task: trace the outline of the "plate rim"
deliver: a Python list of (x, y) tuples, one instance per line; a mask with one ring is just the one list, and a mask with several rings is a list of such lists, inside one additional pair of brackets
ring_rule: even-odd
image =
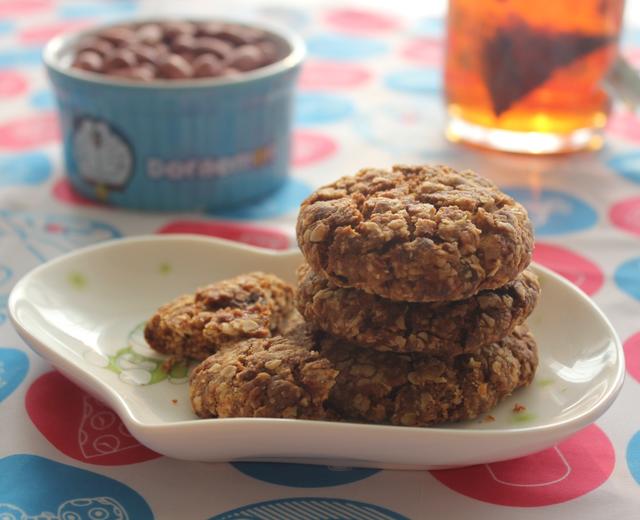
[(100, 377), (84, 370), (81, 366), (35, 337), (21, 321), (16, 312), (20, 293), (33, 277), (50, 268), (74, 258), (103, 249), (155, 242), (192, 242), (205, 246), (216, 246), (254, 255), (275, 258), (291, 258), (301, 255), (297, 249), (282, 251), (272, 250), (225, 239), (195, 234), (182, 233), (155, 235), (151, 234), (117, 238), (73, 250), (37, 266), (24, 274), (11, 290), (7, 304), (10, 320), (16, 331), (29, 347), (48, 361), (57, 369), (84, 389), (106, 401), (114, 410), (128, 428), (140, 435), (160, 435), (187, 429), (212, 429), (214, 424), (230, 427), (257, 424), (279, 425), (283, 428), (324, 428), (373, 434), (420, 435), (431, 437), (445, 436), (459, 440), (467, 438), (517, 436), (524, 438), (560, 430), (574, 431), (593, 422), (611, 406), (620, 392), (625, 378), (625, 362), (623, 345), (613, 325), (597, 304), (583, 291), (568, 280), (550, 269), (532, 261), (531, 266), (535, 272), (550, 278), (587, 303), (604, 324), (615, 347), (617, 361), (615, 376), (606, 393), (585, 411), (559, 421), (531, 426), (520, 426), (512, 428), (486, 428), (479, 430), (454, 428), (447, 424), (429, 427), (403, 426), (349, 422), (319, 421), (299, 419), (241, 417), (237, 418), (196, 418), (168, 423), (151, 423), (139, 420), (126, 404), (124, 396)]

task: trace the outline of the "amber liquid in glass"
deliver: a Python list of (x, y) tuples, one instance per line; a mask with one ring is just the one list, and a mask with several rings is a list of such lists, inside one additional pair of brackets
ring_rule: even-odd
[(447, 133), (449, 138), (509, 151), (536, 153), (550, 153), (597, 147), (601, 141), (599, 130), (605, 126), (610, 103), (601, 83), (617, 56), (617, 41), (621, 26), (624, 0), (450, 0), (449, 5), (445, 75), (445, 93), (450, 119)]

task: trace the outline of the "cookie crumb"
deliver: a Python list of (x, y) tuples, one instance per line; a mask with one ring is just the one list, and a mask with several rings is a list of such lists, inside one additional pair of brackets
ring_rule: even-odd
[(513, 408), (513, 413), (519, 413), (526, 410), (526, 406), (523, 405), (519, 403), (516, 403)]
[(177, 399), (173, 399), (171, 400), (172, 404), (176, 405), (178, 402), (178, 400)]
[(492, 415), (488, 415), (484, 417), (484, 422), (494, 422), (496, 420), (494, 416)]

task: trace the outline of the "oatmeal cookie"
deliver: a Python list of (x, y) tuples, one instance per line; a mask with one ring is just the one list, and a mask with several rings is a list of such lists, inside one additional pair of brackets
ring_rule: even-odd
[(297, 222), (298, 243), (307, 261), (315, 271), (327, 277), (337, 286), (357, 288), (393, 300), (418, 302), (466, 299), (481, 290), (497, 288), (514, 279), (530, 262), (533, 243), (532, 227), (525, 209), (490, 181), (469, 170), (458, 171), (446, 166), (398, 166), (388, 170), (368, 168), (317, 190), (302, 203)]
[(245, 340), (226, 347), (202, 362), (193, 372), (190, 381), (190, 393), (193, 410), (201, 417), (234, 417), (238, 416), (273, 417), (343, 420), (411, 426), (427, 426), (449, 421), (458, 421), (474, 418), (489, 410), (519, 387), (531, 383), (537, 366), (537, 346), (526, 326), (518, 326), (511, 335), (474, 353), (445, 359), (415, 354), (398, 354), (359, 348), (327, 335), (315, 334), (307, 327), (301, 326), (288, 336)]
[(281, 333), (287, 328), (293, 308), (293, 287), (275, 276), (259, 272), (255, 272), (201, 287), (193, 294), (181, 296), (159, 308), (146, 325), (144, 333), (148, 344), (159, 352), (172, 355), (176, 359), (190, 358), (201, 360), (217, 351), (221, 346), (248, 338), (262, 338)]
[(320, 352), (340, 372), (329, 397), (329, 406), (345, 419), (375, 423), (387, 423), (406, 426), (425, 426), (471, 419), (487, 412), (516, 389), (529, 384), (533, 379), (538, 361), (537, 348), (534, 338), (523, 324), (501, 341), (488, 345), (475, 353), (444, 359), (433, 356), (407, 355), (375, 351), (371, 349), (348, 348), (340, 341), (327, 336), (321, 341)]
[(305, 342), (279, 336), (265, 339), (249, 339), (222, 349), (197, 366), (190, 377), (190, 395), (192, 406), (196, 414), (201, 417), (267, 417), (313, 419), (323, 419), (327, 417), (326, 402), (338, 374), (327, 359), (323, 358)]
[(536, 304), (540, 293), (540, 286), (536, 275), (528, 269), (519, 274), (514, 280), (497, 289), (483, 291), (467, 299), (449, 302), (430, 302), (418, 303), (392, 301), (356, 289), (340, 288), (312, 270), (306, 263), (298, 269), (298, 288), (296, 294), (296, 306), (307, 321), (315, 327), (364, 348), (373, 348), (380, 351), (413, 352), (444, 356), (470, 352), (501, 339), (510, 333), (529, 316)]

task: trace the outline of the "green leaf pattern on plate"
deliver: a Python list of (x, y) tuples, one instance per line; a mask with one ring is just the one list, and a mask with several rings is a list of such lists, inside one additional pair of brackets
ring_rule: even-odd
[(129, 335), (127, 346), (120, 349), (113, 355), (108, 355), (103, 367), (119, 375), (121, 381), (137, 386), (151, 385), (166, 380), (174, 384), (185, 384), (188, 378), (189, 367), (186, 362), (176, 363), (168, 372), (163, 366), (166, 358), (151, 351), (144, 339), (144, 330), (145, 322), (137, 326)]

